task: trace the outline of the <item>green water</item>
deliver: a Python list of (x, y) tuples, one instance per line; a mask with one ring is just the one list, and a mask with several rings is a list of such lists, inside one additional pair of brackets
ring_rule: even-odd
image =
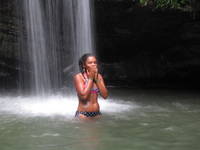
[[(111, 89), (107, 105), (101, 105), (103, 115), (100, 120), (86, 121), (80, 121), (71, 116), (66, 117), (62, 114), (46, 115), (39, 114), (35, 115), (26, 114), (26, 112), (22, 112), (0, 111), (0, 150), (170, 150), (196, 150), (200, 148), (200, 100), (200, 96), (195, 92), (188, 91), (148, 90), (133, 90)], [(126, 105), (132, 106), (130, 108), (123, 110)], [(119, 107), (115, 107), (116, 104), (120, 104)], [(0, 104), (3, 103), (0, 99)], [(1, 106), (0, 110), (3, 109)]]

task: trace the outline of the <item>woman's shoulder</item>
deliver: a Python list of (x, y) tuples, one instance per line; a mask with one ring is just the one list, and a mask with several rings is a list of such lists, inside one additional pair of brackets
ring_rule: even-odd
[(98, 75), (99, 76), (102, 78), (103, 77), (99, 72)]
[(74, 77), (77, 77), (81, 75), (81, 73), (76, 73), (78, 74), (74, 74)]
[(77, 76), (79, 76), (83, 73), (78, 73), (74, 75), (74, 77)]
[(82, 78), (82, 73), (78, 73), (73, 76), (74, 79), (81, 78)]

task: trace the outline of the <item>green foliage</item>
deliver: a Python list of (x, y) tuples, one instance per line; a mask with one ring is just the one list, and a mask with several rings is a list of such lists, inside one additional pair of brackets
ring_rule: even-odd
[(163, 7), (166, 8), (180, 8), (187, 4), (188, 2), (188, 0), (156, 0), (155, 3), (156, 3), (156, 7), (163, 8)]
[(187, 5), (189, 5), (189, 1), (191, 0), (139, 0), (139, 3), (145, 6), (147, 6), (149, 4), (154, 4), (156, 8), (181, 8)]
[(149, 0), (139, 0), (140, 3), (145, 6), (148, 4)]

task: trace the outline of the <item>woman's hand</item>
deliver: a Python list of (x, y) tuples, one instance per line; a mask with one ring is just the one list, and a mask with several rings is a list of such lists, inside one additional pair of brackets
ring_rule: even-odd
[(90, 68), (86, 70), (86, 71), (88, 78), (93, 80), (94, 79), (95, 79), (96, 72), (95, 68)]
[(95, 71), (95, 75), (94, 80), (95, 82), (98, 81), (98, 68), (97, 67), (93, 70)]

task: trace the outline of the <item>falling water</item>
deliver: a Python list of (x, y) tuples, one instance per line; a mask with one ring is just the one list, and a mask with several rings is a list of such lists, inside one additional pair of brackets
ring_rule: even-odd
[(51, 88), (49, 72), (48, 57), (47, 53), (48, 54), (46, 46), (45, 32), (44, 28), (43, 23), (41, 8), (39, 0), (33, 0), (35, 1), (29, 0), (25, 0), (26, 15), (25, 16), (27, 29), (28, 49), (29, 58), (32, 71), (31, 76), (31, 82), (33, 89), (37, 94), (46, 92), (46, 90)]
[[(30, 71), (29, 77), (22, 78), (24, 79), (30, 80), (29, 82), (23, 81), (24, 85), (30, 83), (31, 91), (37, 95), (44, 95), (50, 93), (54, 89), (60, 89), (63, 85), (64, 76), (63, 72), (64, 68), (68, 68), (72, 68), (73, 72), (74, 73), (78, 71), (78, 58), (85, 53), (92, 53), (94, 49), (93, 43), (92, 32), (91, 5), (91, 1), (87, 0), (50, 0), (46, 1), (34, 0), (24, 0), (24, 17), (26, 29), (27, 37), (27, 43), (28, 59)], [(24, 53), (27, 53), (25, 48), (23, 49)], [(65, 72), (69, 73), (69, 69)]]
[[(75, 3), (76, 9), (75, 8), (76, 12), (75, 25), (76, 30), (75, 31), (76, 43), (75, 43), (77, 47), (76, 48), (74, 55), (74, 64), (77, 64), (79, 57), (85, 53), (92, 53), (94, 49), (92, 33), (92, 26), (91, 15), (92, 17), (91, 10), (90, 1), (88, 0), (77, 0), (73, 3)], [(78, 71), (77, 67), (76, 66), (76, 71)]]

